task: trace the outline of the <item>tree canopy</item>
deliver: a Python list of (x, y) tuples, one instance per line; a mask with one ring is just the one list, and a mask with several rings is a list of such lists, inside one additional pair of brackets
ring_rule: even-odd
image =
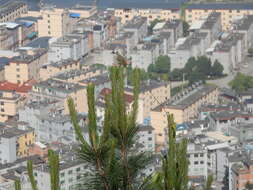
[(183, 74), (185, 75), (185, 79), (189, 80), (189, 82), (190, 84), (200, 80), (203, 81), (207, 80), (208, 78), (215, 77), (219, 77), (223, 76), (223, 72), (224, 68), (223, 68), (222, 64), (220, 64), (218, 60), (215, 60), (213, 64), (212, 63), (210, 59), (205, 56), (201, 56), (196, 58), (194, 57), (189, 58), (183, 69), (174, 69), (170, 74), (171, 79), (174, 80), (182, 80)]
[(162, 55), (164, 56), (159, 56), (156, 61), (155, 64), (153, 64), (149, 65), (148, 70), (148, 72), (152, 72), (161, 74), (165, 74), (165, 73), (169, 74), (170, 70), (170, 58), (166, 55)]
[(233, 80), (229, 82), (229, 86), (233, 89), (238, 92), (248, 90), (249, 88), (253, 88), (253, 77), (249, 76), (246, 75), (241, 73), (237, 73), (237, 74)]

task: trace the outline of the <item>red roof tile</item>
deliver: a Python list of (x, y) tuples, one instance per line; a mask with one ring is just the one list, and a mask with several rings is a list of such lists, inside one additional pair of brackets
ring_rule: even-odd
[(22, 93), (27, 93), (30, 89), (31, 91), (32, 86), (37, 82), (34, 80), (30, 80), (22, 84), (18, 84), (5, 81), (0, 83), (0, 90), (14, 91)]

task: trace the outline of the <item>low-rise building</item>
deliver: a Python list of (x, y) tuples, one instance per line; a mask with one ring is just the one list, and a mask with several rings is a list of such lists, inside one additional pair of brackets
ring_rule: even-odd
[(133, 49), (129, 57), (130, 57), (132, 66), (134, 68), (140, 68), (145, 70), (146, 72), (148, 69), (149, 65), (154, 64), (155, 64), (156, 61), (160, 54), (159, 47), (157, 44), (153, 43), (146, 43), (142, 44), (138, 44), (136, 48)]
[(146, 17), (147, 18), (149, 23), (154, 20), (157, 19), (166, 20), (170, 20), (179, 19), (180, 17), (180, 10), (176, 8), (176, 9), (169, 8), (159, 9), (133, 9), (129, 8), (125, 9), (121, 8), (122, 9), (115, 9), (115, 16), (120, 18), (123, 24), (130, 20), (136, 16)]
[(15, 162), (18, 158), (20, 158), (28, 156), (28, 152), (29, 146), (33, 144), (35, 141), (35, 133), (33, 129), (27, 126), (27, 124), (19, 123), (17, 123), (17, 126), (1, 126), (2, 130), (0, 135), (1, 139), (0, 147), (1, 153), (0, 157), (1, 159), (1, 163), (4, 164)]
[(87, 99), (86, 94), (86, 87), (78, 84), (74, 83), (65, 82), (53, 79), (48, 79), (48, 80), (40, 82), (34, 85), (31, 92), (30, 92), (32, 97), (36, 99), (44, 99), (48, 98), (53, 100), (57, 100), (61, 102), (63, 106), (62, 110), (62, 113), (67, 114), (69, 113), (68, 104), (68, 99), (71, 98), (73, 99), (75, 107), (78, 113), (87, 113), (88, 111)]
[(28, 7), (26, 3), (18, 1), (1, 1), (0, 8), (0, 23), (3, 22), (10, 22), (15, 20), (15, 19), (20, 17), (21, 15), (26, 13), (28, 9)]
[(79, 70), (81, 68), (80, 63), (80, 61), (76, 61), (70, 58), (69, 59), (61, 60), (56, 62), (52, 62), (48, 64), (43, 65), (40, 69), (39, 71), (39, 75), (41, 80), (46, 80), (52, 77), (64, 72), (68, 72), (74, 70)]
[(23, 83), (27, 81), (32, 79), (37, 80), (39, 80), (39, 69), (42, 65), (46, 63), (47, 59), (47, 51), (44, 49), (37, 49), (33, 50), (29, 50), (21, 53), (21, 55), (16, 57), (13, 57), (5, 67), (5, 80), (12, 83)]
[(213, 2), (215, 3), (195, 3), (191, 4), (186, 8), (185, 13), (185, 20), (190, 24), (191, 24), (195, 21), (200, 19), (202, 17), (207, 16), (211, 13), (213, 12), (217, 12), (221, 13), (221, 17), (222, 29), (225, 30), (230, 30), (231, 28), (231, 24), (234, 20), (244, 16), (245, 15), (252, 15), (253, 13), (253, 4), (251, 3), (232, 3), (234, 2), (219, 3)]
[(87, 36), (84, 32), (83, 34), (71, 33), (72, 34), (65, 35), (55, 40), (55, 39), (50, 40), (49, 50), (48, 55), (48, 61), (51, 62), (55, 62), (60, 61), (65, 59), (69, 59), (78, 60), (85, 56), (88, 52), (88, 41)]
[(143, 40), (143, 38), (147, 36), (148, 32), (148, 30), (147, 19), (142, 17), (134, 17), (134, 18), (127, 22), (124, 26), (124, 31), (127, 32), (132, 32), (134, 33), (134, 37), (135, 43), (136, 45), (139, 41)]
[(165, 141), (165, 130), (167, 126), (167, 113), (173, 114), (175, 122), (178, 124), (190, 121), (197, 117), (199, 108), (204, 104), (213, 103), (218, 103), (218, 90), (216, 86), (208, 85), (203, 86), (199, 86), (192, 89), (186, 89), (186, 90), (154, 108), (151, 112), (151, 125), (155, 128), (156, 140), (156, 145), (162, 145)]
[(229, 130), (231, 126), (231, 125), (235, 125), (239, 123), (252, 123), (253, 121), (253, 115), (251, 112), (241, 111), (219, 111), (221, 112), (216, 112), (210, 113), (210, 115), (208, 117), (210, 122), (210, 126), (212, 129), (220, 131), (224, 133), (229, 134)]
[(237, 163), (233, 164), (231, 169), (232, 173), (232, 177), (233, 183), (230, 189), (233, 190), (243, 190), (247, 187), (246, 186), (247, 183), (252, 184), (253, 182), (253, 173), (252, 175), (253, 169), (253, 165), (252, 158), (250, 157), (246, 159), (239, 163)]
[(4, 122), (13, 117), (16, 116), (17, 113), (19, 108), (23, 106), (25, 102), (25, 98), (18, 94), (14, 91), (2, 90), (0, 90), (0, 121), (3, 122)]

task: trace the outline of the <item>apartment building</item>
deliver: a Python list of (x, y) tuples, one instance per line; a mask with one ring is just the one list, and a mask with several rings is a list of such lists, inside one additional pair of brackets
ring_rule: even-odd
[(204, 148), (201, 144), (195, 144), (194, 142), (190, 142), (187, 147), (187, 153), (189, 161), (189, 167), (188, 176), (191, 177), (199, 177), (201, 176), (206, 178), (208, 175), (208, 150)]
[(156, 34), (161, 34), (161, 33), (165, 34), (166, 33), (170, 33), (170, 35), (172, 38), (172, 40), (170, 44), (171, 48), (175, 46), (176, 41), (180, 38), (183, 37), (183, 24), (181, 20), (176, 19), (174, 20), (168, 20), (165, 22), (160, 22), (156, 24), (153, 28), (153, 33)]
[(20, 17), (21, 15), (26, 13), (28, 9), (27, 4), (23, 3), (25, 2), (17, 1), (4, 1), (2, 0), (0, 3), (0, 23), (3, 22), (10, 22), (15, 20), (15, 19)]
[[(77, 142), (75, 131), (69, 115), (65, 115), (61, 113), (56, 110), (52, 110), (46, 113), (42, 113), (41, 115), (36, 115), (34, 116), (35, 120), (30, 123), (36, 123), (36, 125), (32, 126), (34, 129), (37, 135), (37, 139), (39, 142), (46, 143), (50, 143), (54, 142), (59, 141), (65, 144), (68, 144), (73, 142)], [(78, 119), (80, 127), (84, 130), (84, 123), (86, 119), (86, 117), (82, 115), (78, 115)]]
[(82, 18), (88, 18), (96, 14), (97, 12), (97, 7), (95, 6), (85, 6), (79, 5), (75, 7), (69, 9), (70, 15), (70, 16)]
[(74, 60), (78, 60), (88, 54), (88, 38), (86, 34), (86, 33), (79, 34), (77, 33), (72, 33), (63, 36), (57, 39), (54, 39), (50, 40), (49, 44), (48, 61), (51, 62), (56, 62), (61, 60), (68, 59), (70, 58)]
[(74, 70), (73, 70), (66, 72), (60, 74), (54, 77), (53, 78), (57, 80), (69, 82), (74, 83), (78, 83), (80, 81), (94, 77), (98, 76), (104, 73), (103, 70), (99, 69), (91, 68), (90, 69), (86, 69), (78, 70), (80, 69)]
[(29, 127), (22, 123), (17, 123), (17, 126), (1, 126), (2, 129), (0, 135), (1, 140), (0, 147), (0, 151), (1, 149), (0, 155), (1, 163), (4, 164), (15, 162), (18, 158), (20, 158), (28, 156), (28, 150), (29, 146), (33, 144), (35, 141), (35, 134), (33, 129)]
[(63, 106), (62, 113), (67, 114), (69, 113), (68, 104), (67, 102), (69, 98), (72, 98), (74, 102), (75, 106), (76, 109), (78, 113), (87, 113), (88, 111), (87, 98), (86, 91), (86, 87), (78, 84), (74, 83), (65, 82), (53, 79), (48, 79), (48, 80), (40, 82), (34, 85), (31, 92), (31, 96), (32, 96), (36, 99), (46, 99), (57, 100), (61, 102)]
[(236, 32), (243, 34), (245, 37), (244, 43), (245, 41), (244, 50), (245, 54), (246, 54), (249, 48), (252, 47), (253, 33), (253, 15), (244, 15), (243, 18), (235, 20), (233, 23), (233, 30)]
[(87, 78), (78, 82), (80, 85), (85, 86), (87, 87), (89, 84), (93, 84), (95, 88), (94, 90), (95, 92), (94, 91), (95, 95), (95, 98), (98, 98), (99, 95), (102, 90), (106, 88), (111, 88), (111, 82), (109, 76), (109, 74), (108, 73), (104, 73), (93, 77)]
[(240, 33), (226, 33), (223, 38), (219, 41), (214, 42), (211, 48), (206, 50), (206, 54), (212, 61), (213, 63), (216, 59), (217, 60), (223, 65), (224, 69), (224, 73), (230, 73), (239, 68), (246, 55), (245, 48), (245, 39), (246, 41), (244, 34)]
[[(215, 130), (223, 132), (227, 134), (235, 134), (235, 129), (233, 129), (232, 125), (237, 125), (238, 123), (245, 124), (249, 124), (253, 123), (253, 115), (251, 112), (239, 110), (237, 111), (227, 110), (229, 111), (223, 111), (210, 113), (210, 115), (208, 116), (210, 123), (210, 127), (214, 129)], [(239, 134), (235, 135), (238, 136), (239, 136)], [(231, 128), (231, 132), (230, 130)]]
[(198, 110), (202, 104), (218, 103), (218, 90), (216, 86), (209, 85), (197, 86), (193, 87), (186, 89), (181, 93), (177, 95), (165, 102), (161, 103), (151, 111), (151, 125), (155, 128), (156, 140), (156, 144), (163, 144), (165, 141), (165, 130), (167, 126), (167, 113), (173, 114), (175, 122), (178, 124), (185, 122), (190, 121), (198, 116)]
[(185, 19), (188, 23), (192, 24), (195, 21), (200, 19), (201, 17), (206, 16), (213, 12), (217, 12), (221, 13), (221, 17), (222, 29), (225, 30), (229, 30), (231, 29), (231, 25), (234, 20), (240, 18), (245, 15), (252, 15), (253, 13), (253, 4), (251, 3), (234, 3), (230, 2), (232, 3), (209, 3), (195, 4), (191, 4), (186, 8), (185, 13)]
[(13, 50), (19, 46), (19, 25), (15, 23), (0, 23), (0, 50)]
[(175, 49), (170, 51), (168, 55), (170, 57), (171, 61), (171, 70), (172, 70), (176, 68), (183, 68), (187, 62), (190, 57), (197, 57), (205, 54), (205, 48), (206, 50), (209, 46), (208, 41), (209, 41), (208, 37), (208, 33), (204, 32), (195, 32), (185, 38), (180, 38), (175, 45)]
[(233, 164), (231, 169), (232, 175), (231, 173), (233, 184), (232, 182), (232, 186), (229, 188), (232, 190), (243, 190), (245, 189), (245, 185), (248, 183), (252, 184), (253, 182), (253, 176), (252, 171), (253, 173), (253, 167), (252, 158), (250, 157), (246, 159), (239, 163), (237, 163)]
[(154, 128), (152, 126), (148, 125), (141, 125), (138, 127), (138, 131), (136, 136), (137, 140), (136, 139), (137, 143), (135, 144), (135, 148), (140, 152), (149, 152), (153, 153), (155, 150), (155, 139)]
[(8, 22), (4, 23), (0, 23), (0, 49), (3, 50), (14, 50), (23, 45), (24, 45), (32, 40), (37, 37), (37, 32), (34, 24), (30, 22)]
[(0, 90), (0, 108), (1, 106), (0, 113), (0, 121), (3, 122), (4, 122), (13, 117), (17, 114), (18, 110), (25, 102), (25, 101), (24, 97), (23, 97), (15, 92), (15, 91), (4, 90)]
[(36, 49), (34, 50), (29, 50), (21, 53), (21, 55), (16, 57), (13, 57), (7, 65), (5, 65), (5, 80), (12, 83), (23, 83), (27, 81), (32, 79), (39, 80), (39, 68), (44, 64), (47, 62), (47, 51), (44, 49)]
[(133, 17), (132, 19), (127, 22), (124, 26), (124, 31), (127, 32), (132, 32), (134, 33), (134, 37), (135, 43), (136, 44), (140, 41), (142, 41), (144, 37), (146, 37), (148, 33), (148, 30), (147, 19), (142, 17)]
[(135, 16), (139, 16), (147, 18), (149, 23), (154, 20), (156, 19), (163, 20), (169, 20), (180, 19), (180, 10), (178, 9), (115, 9), (114, 15), (120, 18), (122, 23), (124, 24), (128, 21), (132, 20)]
[[(41, 9), (39, 13), (39, 15), (42, 18), (38, 20), (38, 36), (41, 37), (48, 36), (52, 37), (56, 37), (58, 38), (66, 34), (71, 32), (72, 28), (73, 27), (71, 27), (73, 23), (69, 16), (69, 11), (65, 10), (66, 9), (61, 9), (50, 7), (46, 7), (42, 9)], [(29, 15), (32, 16), (38, 16), (38, 15)]]
[(131, 59), (131, 64), (133, 68), (137, 67), (138, 68), (144, 69), (146, 72), (148, 69), (149, 65), (154, 64), (155, 64), (156, 61), (160, 54), (160, 51), (159, 44), (153, 43), (149, 42), (151, 43), (148, 43), (138, 44), (132, 51), (129, 56)]
[[(144, 83), (140, 86), (139, 101), (139, 110), (137, 120), (140, 124), (145, 123), (149, 123), (151, 118), (151, 110), (155, 108), (162, 103), (170, 99), (171, 96), (170, 91), (171, 88), (170, 83), (166, 82), (160, 82), (151, 80), (151, 81)], [(132, 89), (128, 87), (128, 88), (124, 89), (127, 94), (132, 94)]]
[[(81, 160), (77, 157), (73, 151), (73, 149), (75, 149), (79, 147), (75, 144), (63, 145), (60, 143), (56, 143), (58, 144), (51, 144), (52, 149), (56, 152), (60, 152), (58, 153), (61, 154), (59, 162), (60, 162), (59, 169), (59, 184), (60, 188), (58, 188), (62, 190), (78, 189), (79, 186), (84, 183), (82, 180), (83, 175), (90, 171), (88, 166)], [(50, 172), (48, 164), (43, 164), (38, 167), (34, 168), (34, 174), (38, 189), (49, 190), (50, 190), (50, 183), (51, 185), (50, 176)]]
[(70, 58), (68, 59), (62, 60), (43, 65), (40, 69), (39, 71), (39, 75), (41, 80), (46, 80), (63, 72), (68, 72), (74, 70), (79, 70), (81, 66), (80, 65), (80, 61), (76, 61)]

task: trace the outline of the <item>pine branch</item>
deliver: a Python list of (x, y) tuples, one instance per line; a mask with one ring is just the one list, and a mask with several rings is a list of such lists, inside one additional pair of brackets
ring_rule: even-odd
[(51, 190), (59, 190), (59, 157), (56, 153), (51, 150), (48, 150), (49, 159), (50, 175), (51, 186)]
[(16, 180), (15, 183), (15, 190), (21, 190), (21, 187), (20, 180)]
[(31, 160), (28, 160), (27, 163), (28, 174), (32, 188), (34, 190), (38, 190), (37, 186), (33, 173), (33, 164)]

